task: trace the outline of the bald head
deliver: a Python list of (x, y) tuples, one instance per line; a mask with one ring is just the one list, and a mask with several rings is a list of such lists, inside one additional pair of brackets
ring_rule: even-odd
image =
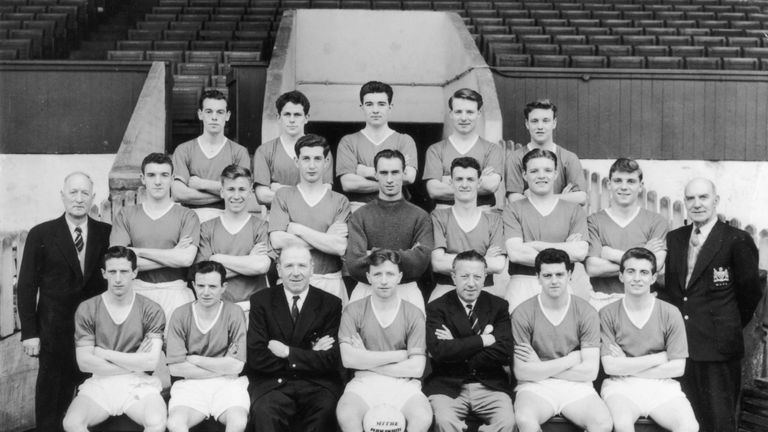
[(283, 248), (278, 259), (278, 264), (277, 269), (282, 281), (284, 288), (294, 294), (299, 294), (308, 289), (313, 268), (310, 250), (306, 246), (298, 244), (292, 244)]
[(61, 193), (62, 201), (64, 205), (66, 217), (74, 223), (79, 224), (85, 220), (92, 205), (94, 197), (93, 192), (93, 183), (91, 179), (87, 174), (80, 172), (73, 172), (66, 176), (64, 180), (64, 184)]
[(703, 225), (717, 217), (716, 211), (719, 200), (714, 183), (710, 180), (705, 178), (693, 178), (686, 186), (684, 192), (685, 206), (688, 214), (688, 218), (697, 226)]

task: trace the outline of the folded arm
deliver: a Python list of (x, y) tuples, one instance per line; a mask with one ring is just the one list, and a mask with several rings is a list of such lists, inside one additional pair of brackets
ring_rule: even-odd
[(343, 256), (347, 247), (347, 230), (346, 223), (334, 223), (331, 227), (328, 232), (321, 232), (300, 224), (292, 222), (288, 224), (287, 232), (301, 238), (313, 248), (328, 254), (339, 256)]
[(94, 355), (127, 370), (141, 372), (154, 370), (159, 359), (162, 348), (162, 338), (149, 338), (146, 347), (144, 342), (138, 352), (130, 353), (103, 349), (98, 347), (94, 347)]
[(221, 197), (217, 194), (211, 193), (205, 190), (199, 190), (191, 187), (181, 181), (182, 180), (177, 179), (171, 184), (171, 192), (175, 201), (183, 204), (204, 205), (214, 203), (220, 201)]
[(122, 367), (103, 358), (94, 354), (95, 346), (91, 345), (81, 346), (76, 347), (76, 358), (79, 368), (83, 372), (106, 376), (126, 374), (132, 372), (132, 370)]
[(577, 365), (581, 362), (581, 355), (579, 351), (574, 351), (563, 357), (544, 361), (540, 360), (531, 346), (527, 344), (517, 344), (514, 348), (514, 358), (513, 367), (514, 373), (519, 381), (540, 381), (552, 377), (565, 371)]
[(553, 376), (556, 378), (572, 381), (590, 382), (595, 380), (599, 369), (600, 356), (599, 347), (594, 347), (592, 348), (584, 348), (579, 351), (580, 355), (580, 359), (579, 363), (564, 371)]
[(407, 359), (396, 363), (392, 363), (372, 368), (369, 370), (385, 375), (397, 378), (420, 378), (423, 374), (426, 362), (426, 357), (423, 355), (412, 355)]

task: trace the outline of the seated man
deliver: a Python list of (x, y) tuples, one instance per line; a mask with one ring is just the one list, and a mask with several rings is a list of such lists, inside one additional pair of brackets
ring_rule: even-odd
[(351, 303), (344, 310), (339, 331), (339, 338), (342, 362), (346, 368), (355, 370), (354, 378), (348, 383), (336, 410), (337, 418), (343, 432), (360, 432), (363, 428), (363, 418), (370, 408), (385, 404), (400, 410), (405, 418), (408, 432), (427, 432), (432, 422), (432, 410), (426, 397), (421, 391), (421, 382), (426, 360), (424, 315), (415, 305), (401, 299), (398, 293), (398, 285), (402, 276), (399, 255), (394, 251), (383, 249), (373, 251), (368, 258), (369, 265), (367, 277), (372, 289), (371, 295)]
[(252, 296), (247, 337), (247, 372), (250, 380), (251, 410), (251, 432), (288, 432), (292, 422), (303, 432), (327, 432), (336, 429), (334, 410), (342, 389), (338, 345), (336, 341), (341, 315), (341, 301), (338, 297), (311, 286), (312, 263), (309, 248), (295, 244), (284, 247), (278, 259), (278, 271), (283, 283), (274, 288), (260, 291)]
[(103, 260), (102, 273), (107, 282), (107, 292), (80, 303), (75, 316), (75, 341), (77, 362), (82, 372), (94, 374), (79, 387), (78, 394), (71, 404), (63, 421), (65, 432), (86, 432), (89, 427), (105, 421), (108, 417), (125, 414), (143, 427), (145, 432), (161, 432), (165, 430), (166, 420), (166, 405), (160, 394), (161, 388), (160, 379), (146, 372), (153, 371), (160, 357), (165, 327), (165, 318), (161, 306), (144, 296), (136, 295), (132, 286), (137, 274), (137, 255), (131, 250), (120, 245), (108, 248)]
[(503, 367), (510, 365), (513, 343), (507, 302), (501, 298), (483, 291), (486, 272), (485, 258), (473, 249), (458, 254), (454, 259), (452, 277), (457, 288), (427, 305), (427, 347), (432, 359), (432, 372), (425, 383), (425, 390), (434, 411), (436, 432), (466, 430), (466, 416), (472, 412), (488, 426), (481, 427), (481, 431), (513, 432), (514, 418), (509, 381)]
[(173, 313), (168, 325), (167, 360), (171, 375), (185, 378), (172, 384), (169, 406), (168, 431), (173, 432), (185, 432), (211, 415), (226, 426), (226, 432), (241, 432), (245, 430), (250, 403), (247, 377), (238, 377), (245, 363), (246, 326), (243, 311), (235, 304), (221, 299), (226, 287), (226, 270), (222, 264), (212, 261), (202, 261), (194, 265), (192, 271), (197, 300), (182, 306)]
[(573, 269), (573, 264), (565, 251), (550, 248), (542, 250), (535, 258), (535, 271), (541, 287), (541, 293), (521, 303), (512, 314), (512, 330), (515, 343), (514, 354), (514, 373), (519, 383), (516, 389), (517, 394), (514, 407), (519, 432), (533, 432), (541, 430), (541, 425), (554, 416), (560, 414), (581, 428), (591, 432), (609, 432), (612, 428), (611, 418), (606, 406), (593, 387), (599, 367), (600, 327), (597, 312), (584, 300), (568, 293), (568, 285)]
[(632, 248), (625, 252), (620, 262), (619, 278), (624, 285), (625, 298), (605, 306), (600, 312), (602, 339), (602, 360), (605, 373), (611, 376), (603, 382), (601, 393), (611, 413), (616, 432), (634, 432), (634, 422), (640, 417), (649, 417), (665, 429), (674, 432), (694, 432), (699, 430), (692, 407), (675, 378), (683, 375), (688, 354), (685, 326), (680, 312), (676, 307), (656, 298), (651, 292), (651, 286), (657, 278), (657, 264), (655, 254), (644, 248)]

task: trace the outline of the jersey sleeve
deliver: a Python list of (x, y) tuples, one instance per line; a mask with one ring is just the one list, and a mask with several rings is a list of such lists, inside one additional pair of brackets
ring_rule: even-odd
[[(346, 338), (350, 338), (356, 335), (359, 335), (359, 328), (362, 305), (355, 302), (350, 304), (343, 310), (339, 327), (338, 338), (340, 342)], [(358, 300), (358, 301), (363, 302), (368, 301), (368, 299)]]
[[(665, 239), (669, 229), (667, 221), (662, 217), (658, 215), (654, 214), (654, 219), (652, 223), (650, 234), (651, 239), (659, 238), (661, 239)], [(666, 247), (666, 241), (665, 244)]]
[(605, 356), (610, 355), (610, 351), (609, 346), (612, 345), (620, 346), (616, 341), (616, 337), (615, 330), (617, 317), (613, 305), (608, 305), (600, 310), (599, 314), (601, 335), (601, 356)]
[(689, 357), (688, 350), (687, 339), (685, 327), (680, 311), (675, 307), (670, 305), (670, 307), (664, 307), (665, 313), (663, 316), (663, 320), (662, 324), (665, 325), (664, 337), (667, 355), (668, 359), (683, 359)]
[(511, 319), (512, 332), (515, 345), (527, 344), (532, 345), (533, 316), (528, 311), (527, 303), (523, 303), (512, 312)]
[(288, 188), (281, 188), (274, 195), (269, 215), (269, 223), (268, 232), (281, 231), (286, 231), (290, 221), (287, 199), (288, 197), (286, 196), (290, 189)]
[(127, 212), (131, 209), (126, 207), (121, 210), (115, 217), (112, 222), (113, 224), (111, 229), (109, 242), (110, 246), (131, 246), (131, 240), (129, 231), (127, 217), (128, 219)]
[(241, 309), (236, 305), (230, 305), (230, 316), (228, 332), (229, 342), (229, 346), (227, 350), (226, 356), (231, 357), (243, 362), (246, 362), (246, 331), (245, 316)]
[(253, 240), (253, 244), (262, 243), (268, 246), (268, 225), (267, 221), (252, 215), (251, 217), (255, 220), (252, 222), (254, 225), (253, 232), (254, 236)]
[(503, 226), (503, 234), (505, 239), (516, 238), (523, 238), (523, 233), (520, 215), (520, 207), (514, 203), (508, 203), (503, 210), (502, 214)]
[(483, 163), (483, 167), (492, 167), (495, 173), (499, 175), (503, 179), (505, 174), (504, 169), (504, 159), (503, 150), (502, 146), (497, 143), (493, 143), (489, 142), (490, 144), (488, 151), (486, 153), (486, 159)]
[(418, 154), (415, 142), (411, 136), (406, 134), (402, 134), (402, 152), (406, 159), (406, 166), (412, 167), (418, 171)]
[(196, 258), (196, 262), (208, 260), (213, 255), (212, 242), (212, 238), (215, 227), (216, 219), (212, 219), (202, 224), (200, 228), (200, 240)]
[(583, 172), (582, 166), (578, 157), (573, 152), (569, 152), (567, 157), (564, 157), (563, 163), (565, 172), (566, 172), (567, 182), (574, 186), (574, 191), (587, 191), (586, 179)]
[(590, 215), (587, 219), (587, 225), (589, 248), (588, 252), (588, 256), (597, 257), (601, 257), (602, 246), (602, 242), (600, 238), (598, 215), (597, 213)]
[(185, 361), (188, 354), (187, 345), (188, 331), (185, 327), (184, 322), (184, 313), (186, 306), (175, 309), (168, 323), (168, 329), (166, 351), (166, 360), (167, 364), (172, 364), (181, 363)]
[(569, 236), (576, 233), (581, 234), (582, 241), (589, 242), (589, 235), (587, 227), (587, 218), (585, 212), (580, 205), (574, 205), (573, 210), (571, 217), (569, 232)]
[(334, 223), (347, 223), (351, 216), (351, 207), (349, 201), (347, 197), (339, 194), (338, 196), (338, 203), (336, 207), (337, 211), (335, 216), (333, 220)]
[(74, 337), (76, 347), (87, 346), (95, 346), (95, 309), (92, 301), (87, 301), (80, 304), (76, 310), (75, 319), (75, 330)]
[(188, 183), (190, 175), (189, 168), (191, 146), (185, 143), (178, 146), (174, 151), (172, 159), (173, 164), (174, 178), (179, 180), (186, 184)]
[(200, 223), (199, 219), (194, 211), (185, 208), (186, 211), (183, 213), (181, 223), (181, 230), (180, 239), (186, 237), (191, 237), (193, 246), (199, 247), (200, 239)]
[(269, 187), (271, 183), (271, 174), (267, 160), (267, 149), (268, 143), (264, 143), (257, 148), (254, 154), (252, 162), (253, 167), (252, 170), (253, 180), (255, 184)]
[(442, 162), (439, 148), (441, 143), (435, 143), (429, 147), (426, 154), (424, 170), (422, 178), (425, 181), (433, 179), (441, 182), (443, 174)]
[[(580, 345), (580, 349), (589, 348), (598, 348), (601, 346), (600, 321), (597, 311), (594, 309), (586, 302), (580, 303), (579, 309), (578, 330)], [(575, 297), (570, 300), (575, 301)]]
[(523, 177), (523, 171), (522, 160), (515, 151), (510, 151), (506, 159), (505, 176), (505, 185), (507, 193), (516, 193), (523, 194), (525, 187), (525, 183)]
[(354, 146), (352, 135), (348, 135), (343, 137), (339, 143), (337, 151), (336, 170), (336, 176), (339, 177), (346, 174), (356, 174), (358, 162)]
[(497, 246), (502, 250), (502, 254), (506, 255), (505, 240), (502, 218), (496, 213), (486, 213), (489, 221), (490, 246)]
[(151, 301), (146, 301), (143, 314), (144, 336), (147, 338), (163, 338), (166, 324), (164, 312), (160, 305)]
[(431, 219), (433, 227), (434, 249), (442, 248), (447, 250), (446, 229), (446, 225), (440, 216), (442, 213), (437, 211), (433, 211), (431, 215)]
[(406, 340), (406, 348), (408, 356), (419, 355), (426, 355), (426, 329), (425, 318), (421, 311), (414, 307), (406, 309), (407, 313), (408, 321)]
[(237, 144), (233, 143), (234, 151), (233, 158), (234, 156), (234, 164), (235, 164), (243, 168), (250, 169), (251, 165), (251, 160), (247, 150), (244, 146)]

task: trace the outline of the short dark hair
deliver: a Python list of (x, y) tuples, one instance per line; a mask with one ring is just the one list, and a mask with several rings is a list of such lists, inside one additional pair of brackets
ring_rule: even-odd
[(284, 93), (278, 97), (275, 103), (278, 115), (280, 115), (282, 110), (287, 103), (291, 103), (302, 106), (304, 110), (304, 114), (308, 116), (310, 109), (310, 103), (308, 99), (302, 92), (295, 90)]
[(451, 110), (453, 109), (453, 99), (460, 99), (472, 101), (477, 102), (477, 109), (480, 110), (483, 105), (483, 99), (481, 95), (476, 91), (468, 88), (463, 88), (458, 90), (449, 98), (448, 105)]
[(242, 177), (247, 178), (250, 182), (252, 179), (252, 175), (251, 171), (247, 168), (240, 166), (236, 164), (232, 164), (225, 167), (221, 174), (220, 179), (222, 183), (226, 180), (234, 180)]
[(135, 270), (137, 269), (137, 257), (133, 250), (127, 247), (118, 245), (109, 247), (103, 257), (101, 263), (101, 268), (106, 270), (106, 261), (113, 259), (127, 259), (131, 264), (132, 269)]
[(399, 267), (401, 262), (401, 257), (399, 253), (395, 251), (387, 249), (374, 249), (371, 253), (366, 259), (368, 269), (373, 266), (378, 266), (387, 261), (391, 262)]
[(330, 146), (325, 138), (321, 136), (313, 134), (306, 134), (297, 140), (294, 147), (294, 149), (297, 159), (300, 155), (300, 149), (307, 147), (322, 147), (324, 156), (327, 157), (330, 151)]
[(657, 272), (657, 260), (655, 255), (649, 250), (645, 248), (641, 247), (636, 247), (628, 250), (622, 255), (620, 262), (620, 272), (624, 273), (623, 272), (625, 268), (624, 265), (627, 260), (632, 259), (636, 259), (645, 260), (651, 262), (652, 266), (652, 272), (655, 273)]
[(377, 170), (378, 166), (378, 161), (381, 159), (398, 159), (402, 162), (403, 172), (405, 169), (405, 157), (399, 150), (385, 149), (380, 151), (375, 155), (374, 160), (374, 169)]
[(641, 182), (643, 178), (643, 173), (639, 165), (635, 160), (627, 158), (619, 158), (612, 164), (609, 170), (609, 178), (610, 180), (615, 172), (632, 173), (638, 172)]
[(360, 90), (359, 95), (360, 103), (363, 104), (364, 95), (374, 93), (384, 93), (387, 95), (388, 103), (392, 104), (393, 95), (393, 91), (392, 87), (388, 84), (378, 81), (369, 81), (362, 86)]
[(483, 255), (478, 252), (474, 250), (466, 250), (468, 251), (463, 251), (457, 254), (454, 259), (452, 263), (452, 268), (455, 269), (458, 262), (463, 261), (467, 261), (482, 262), (485, 268), (487, 268), (487, 263)]
[(174, 169), (172, 158), (169, 155), (164, 153), (155, 152), (149, 154), (142, 160), (141, 167), (141, 173), (144, 174), (145, 168), (148, 164), (168, 164), (171, 168), (171, 173), (173, 173)]
[(526, 153), (522, 160), (523, 167), (523, 171), (527, 170), (527, 165), (530, 160), (540, 158), (544, 158), (552, 160), (554, 163), (556, 169), (558, 164), (557, 156), (551, 151), (537, 148)]
[(567, 253), (563, 250), (552, 248), (547, 248), (538, 253), (535, 259), (534, 266), (536, 274), (540, 273), (543, 264), (557, 264), (561, 263), (565, 264), (566, 270), (572, 272), (574, 268), (574, 264), (570, 259)]
[(220, 275), (220, 283), (223, 284), (226, 280), (226, 270), (224, 266), (220, 263), (215, 261), (201, 261), (196, 263), (191, 267), (190, 271), (190, 275), (194, 285), (195, 276), (198, 274), (202, 274), (217, 273)]
[(479, 163), (476, 159), (472, 157), (467, 156), (465, 157), (460, 157), (456, 158), (451, 162), (450, 171), (450, 175), (452, 176), (455, 168), (471, 168), (476, 170), (478, 177), (480, 176), (482, 171), (481, 167)]
[(531, 112), (536, 109), (551, 110), (553, 111), (553, 118), (557, 118), (557, 106), (548, 99), (538, 99), (527, 104), (524, 109), (524, 116), (525, 120), (528, 120), (528, 117)]
[(215, 89), (209, 89), (202, 92), (200, 97), (198, 106), (201, 111), (202, 109), (204, 100), (207, 99), (223, 100), (227, 105), (227, 110), (229, 110), (228, 100), (225, 94), (219, 90)]

